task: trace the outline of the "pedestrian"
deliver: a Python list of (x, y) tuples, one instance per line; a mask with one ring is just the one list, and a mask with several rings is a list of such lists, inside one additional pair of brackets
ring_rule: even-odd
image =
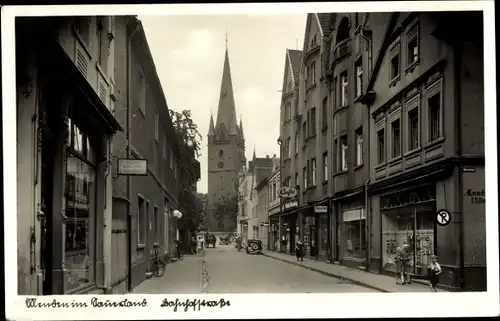
[(296, 245), (295, 249), (297, 261), (303, 261), (304, 253), (304, 245), (303, 243), (299, 238), (296, 243)]
[(432, 254), (431, 259), (431, 264), (428, 268), (429, 279), (429, 283), (431, 290), (431, 292), (437, 292), (437, 285), (439, 281), (439, 276), (442, 272), (442, 270), (439, 263), (438, 264), (437, 256)]
[(191, 236), (191, 251), (190, 251), (192, 255), (196, 255), (197, 253), (197, 242), (195, 237), (193, 236)]
[(410, 259), (411, 247), (410, 245), (406, 240), (403, 245), (402, 249), (403, 267), (402, 265), (403, 271), (403, 278), (404, 276), (403, 283), (406, 284), (411, 284), (410, 273), (409, 274), (410, 266)]
[(404, 260), (402, 251), (401, 247), (397, 247), (396, 250), (395, 262), (396, 264), (396, 283), (399, 285), (404, 285), (404, 270), (403, 266), (404, 264)]

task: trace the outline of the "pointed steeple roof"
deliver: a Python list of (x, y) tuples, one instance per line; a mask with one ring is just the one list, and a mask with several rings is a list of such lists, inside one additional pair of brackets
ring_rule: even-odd
[(227, 129), (229, 135), (238, 135), (237, 126), (237, 122), (235, 108), (235, 104), (232, 83), (229, 61), (228, 51), (226, 47), (222, 78), (220, 95), (218, 108), (217, 115), (217, 121), (215, 127), (217, 132), (223, 123)]
[(208, 132), (208, 136), (214, 136), (215, 134), (215, 130), (213, 118), (213, 116), (211, 113), (210, 120), (209, 128)]
[(240, 135), (241, 139), (244, 139), (244, 134), (242, 122), (242, 117), (240, 117), (240, 122), (239, 127)]

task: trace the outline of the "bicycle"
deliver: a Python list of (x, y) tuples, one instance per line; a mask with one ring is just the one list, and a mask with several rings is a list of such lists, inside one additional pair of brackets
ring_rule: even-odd
[(154, 275), (158, 277), (162, 277), (164, 273), (165, 269), (165, 263), (159, 259), (159, 247), (158, 245), (154, 245), (154, 251), (152, 257), (151, 267), (151, 271)]

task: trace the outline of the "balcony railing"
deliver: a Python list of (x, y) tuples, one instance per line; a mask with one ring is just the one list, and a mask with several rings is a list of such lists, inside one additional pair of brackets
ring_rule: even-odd
[(350, 38), (347, 38), (338, 43), (335, 47), (333, 51), (333, 56), (331, 62), (332, 67), (334, 65), (340, 60), (351, 53), (352, 51), (352, 42)]

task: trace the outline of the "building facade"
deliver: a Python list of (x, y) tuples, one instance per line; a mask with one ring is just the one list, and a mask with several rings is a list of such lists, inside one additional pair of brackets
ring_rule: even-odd
[(114, 293), (122, 293), (133, 288), (145, 280), (150, 269), (153, 246), (157, 245), (160, 249), (160, 258), (167, 262), (175, 247), (174, 240), (177, 236), (176, 223), (173, 213), (179, 206), (179, 147), (167, 104), (141, 22), (135, 17), (116, 17), (115, 40), (115, 64), (124, 68), (115, 68), (116, 92), (115, 106), (117, 118), (124, 131), (116, 136), (113, 152), (114, 158), (113, 167), (118, 168), (117, 159), (147, 159), (147, 176), (119, 176), (115, 169), (113, 175), (113, 250), (115, 251), (113, 277)]
[(268, 198), (269, 197), (268, 190), (268, 177), (264, 177), (257, 185), (255, 188), (256, 196), (256, 224), (255, 231), (256, 229), (256, 234), (254, 238), (262, 241), (262, 245), (263, 249), (268, 249), (268, 225), (268, 207), (269, 203)]
[[(245, 143), (241, 118), (239, 126), (237, 123), (236, 113), (231, 76), (228, 51), (226, 47), (222, 78), (221, 89), (217, 114), (217, 120), (215, 125), (211, 114), (210, 118), (209, 131), (207, 136), (208, 142), (208, 212), (210, 217), (209, 222), (214, 225), (216, 215), (215, 211), (217, 203), (227, 199), (231, 199), (238, 196), (238, 180), (241, 167), (245, 165), (246, 161), (245, 156)], [(217, 230), (217, 226), (210, 226), (209, 229), (213, 230)]]
[(278, 195), (278, 191), (279, 191), (281, 187), (280, 170), (280, 161), (278, 158), (278, 161), (274, 163), (272, 169), (271, 174), (268, 179), (268, 219), (269, 223), (268, 250), (275, 251), (280, 251), (280, 235), (279, 231), (281, 208), (281, 199)]
[[(439, 284), (452, 289), (473, 290), (486, 290), (484, 159), (483, 30), (482, 13), (396, 13), (388, 14), (385, 30), (363, 100), (368, 106), (370, 114), (369, 122), (370, 214), (371, 238), (369, 242), (370, 269), (382, 273), (394, 271), (394, 255), (396, 247), (406, 243), (412, 248), (410, 268), (416, 274), (425, 275), (431, 254), (436, 254), (443, 269)], [(439, 209), (450, 212), (451, 223), (443, 227), (436, 216)], [(461, 21), (468, 21), (466, 27)]]
[(35, 295), (97, 293), (105, 293), (110, 285), (111, 271), (111, 225), (112, 211), (110, 163), (112, 159), (111, 148), (113, 134), (122, 129), (114, 115), (114, 86), (113, 82), (114, 58), (114, 18), (102, 17), (16, 18), (17, 155), (18, 209), (17, 217), (18, 249), (18, 293), (22, 295)]

